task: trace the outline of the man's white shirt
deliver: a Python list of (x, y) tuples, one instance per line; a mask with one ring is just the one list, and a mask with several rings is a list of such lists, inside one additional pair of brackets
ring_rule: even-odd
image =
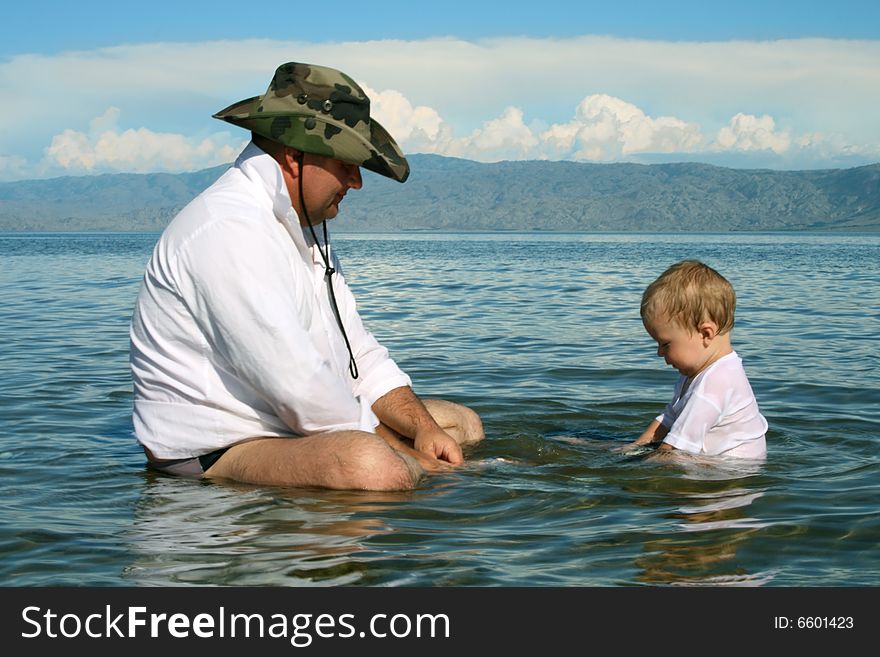
[(277, 162), (251, 143), (227, 172), (179, 213), (161, 236), (148, 264), (131, 323), (131, 367), (134, 385), (134, 426), (136, 438), (159, 459), (190, 458), (255, 437), (296, 436), (350, 429), (372, 431), (379, 423), (370, 406), (391, 389), (411, 385), (410, 379), (364, 327), (336, 256), (331, 252), (335, 297), (360, 372), (357, 380), (348, 373), (349, 354), (331, 307), (320, 248), (300, 226)]

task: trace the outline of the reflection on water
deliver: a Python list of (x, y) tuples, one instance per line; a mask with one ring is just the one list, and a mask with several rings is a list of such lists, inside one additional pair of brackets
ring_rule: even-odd
[[(706, 479), (696, 478), (693, 466), (683, 482), (690, 485), (686, 488), (666, 491), (681, 505), (664, 515), (675, 521), (672, 532), (663, 537), (646, 541), (644, 545), (645, 554), (634, 562), (644, 571), (636, 577), (640, 581), (651, 584), (719, 585), (724, 584), (749, 585), (762, 585), (772, 583), (772, 571), (758, 570), (752, 572), (747, 556), (738, 555), (738, 550), (747, 550), (751, 541), (761, 539), (758, 531), (773, 524), (753, 515), (758, 510), (751, 508), (753, 503), (764, 495), (764, 491), (740, 479), (728, 478), (737, 465), (719, 462), (717, 470), (705, 462), (699, 465), (700, 474), (708, 475)], [(713, 486), (707, 489), (692, 484), (700, 481), (723, 482), (721, 490)], [(759, 463), (744, 467), (758, 475)]]
[[(622, 496), (649, 510), (651, 522), (640, 526), (634, 522), (625, 533), (635, 537), (640, 549), (633, 559), (635, 581), (653, 585), (764, 585), (772, 582), (772, 574), (753, 567), (754, 559), (737, 551), (748, 550), (752, 541), (762, 539), (759, 531), (773, 525), (752, 505), (765, 495), (764, 461), (693, 455), (679, 452), (660, 452), (651, 447), (632, 450), (629, 442), (592, 437), (590, 431), (577, 434), (550, 435), (548, 439), (580, 451), (577, 460), (597, 465), (589, 477), (580, 476), (580, 482), (595, 490), (601, 487), (621, 487)], [(629, 541), (620, 539), (620, 545), (625, 546)]]
[(687, 523), (678, 525), (684, 531), (703, 531), (722, 528), (765, 527), (770, 524), (752, 518), (744, 517), (742, 507), (748, 506), (757, 498), (762, 496), (762, 492), (754, 492), (744, 489), (737, 488), (721, 493), (710, 493), (693, 496), (694, 505), (678, 509)]
[(401, 503), (405, 494), (392, 494), (272, 489), (219, 481), (205, 482), (179, 479), (145, 470), (145, 483), (136, 507), (133, 526), (126, 538), (136, 559), (125, 570), (124, 576), (138, 584), (213, 584), (231, 581), (243, 585), (349, 585), (358, 583), (366, 566), (358, 563), (355, 557), (368, 549), (364, 544), (364, 538), (392, 531), (380, 518), (385, 503)]

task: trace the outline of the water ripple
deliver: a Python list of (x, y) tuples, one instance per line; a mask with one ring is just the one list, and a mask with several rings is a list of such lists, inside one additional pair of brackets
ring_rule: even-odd
[[(140, 278), (156, 235), (0, 235), (4, 282), (0, 290), (0, 423), (0, 476), (5, 485), (0, 509), (0, 582), (17, 586), (79, 585), (504, 586), (536, 585), (859, 586), (880, 584), (880, 469), (875, 447), (879, 421), (880, 237), (839, 235), (344, 235), (336, 242), (366, 322), (411, 376), (419, 393), (469, 404), (482, 415), (488, 438), (457, 471), (432, 477), (414, 492), (389, 494), (295, 490), (185, 481), (148, 472), (131, 433), (127, 326)], [(666, 265), (685, 257), (700, 257), (726, 274), (737, 288), (739, 304), (735, 341), (770, 426), (768, 459), (760, 464), (686, 458), (667, 460), (619, 452), (667, 402), (676, 376), (658, 359), (637, 315), (641, 291)]]

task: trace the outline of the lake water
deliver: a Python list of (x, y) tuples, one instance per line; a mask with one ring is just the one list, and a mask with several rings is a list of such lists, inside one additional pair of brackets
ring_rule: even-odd
[[(0, 583), (4, 586), (277, 585), (531, 586), (660, 585), (850, 586), (880, 584), (880, 357), (880, 236), (873, 234), (406, 234), (336, 236), (335, 242), (367, 323), (413, 380), (418, 394), (466, 403), (482, 415), (488, 439), (467, 454), (469, 463), (452, 473), (434, 476), (414, 492), (387, 494), (254, 487), (183, 480), (148, 472), (132, 433), (127, 328), (134, 300), (156, 234), (0, 234), (0, 478)], [(613, 451), (637, 436), (669, 399), (677, 373), (665, 365), (638, 320), (641, 290), (669, 264), (684, 258), (700, 258), (731, 279), (740, 297), (734, 339), (769, 427), (767, 463), (754, 465), (679, 459), (663, 462)]]

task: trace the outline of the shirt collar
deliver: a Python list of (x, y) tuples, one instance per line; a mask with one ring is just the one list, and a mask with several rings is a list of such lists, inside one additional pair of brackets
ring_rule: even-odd
[(234, 165), (253, 183), (259, 186), (268, 196), (272, 203), (273, 214), (290, 235), (299, 251), (305, 255), (309, 253), (308, 245), (311, 241), (305, 233), (299, 223), (299, 219), (293, 207), (287, 187), (280, 167), (274, 159), (251, 141), (239, 155)]

